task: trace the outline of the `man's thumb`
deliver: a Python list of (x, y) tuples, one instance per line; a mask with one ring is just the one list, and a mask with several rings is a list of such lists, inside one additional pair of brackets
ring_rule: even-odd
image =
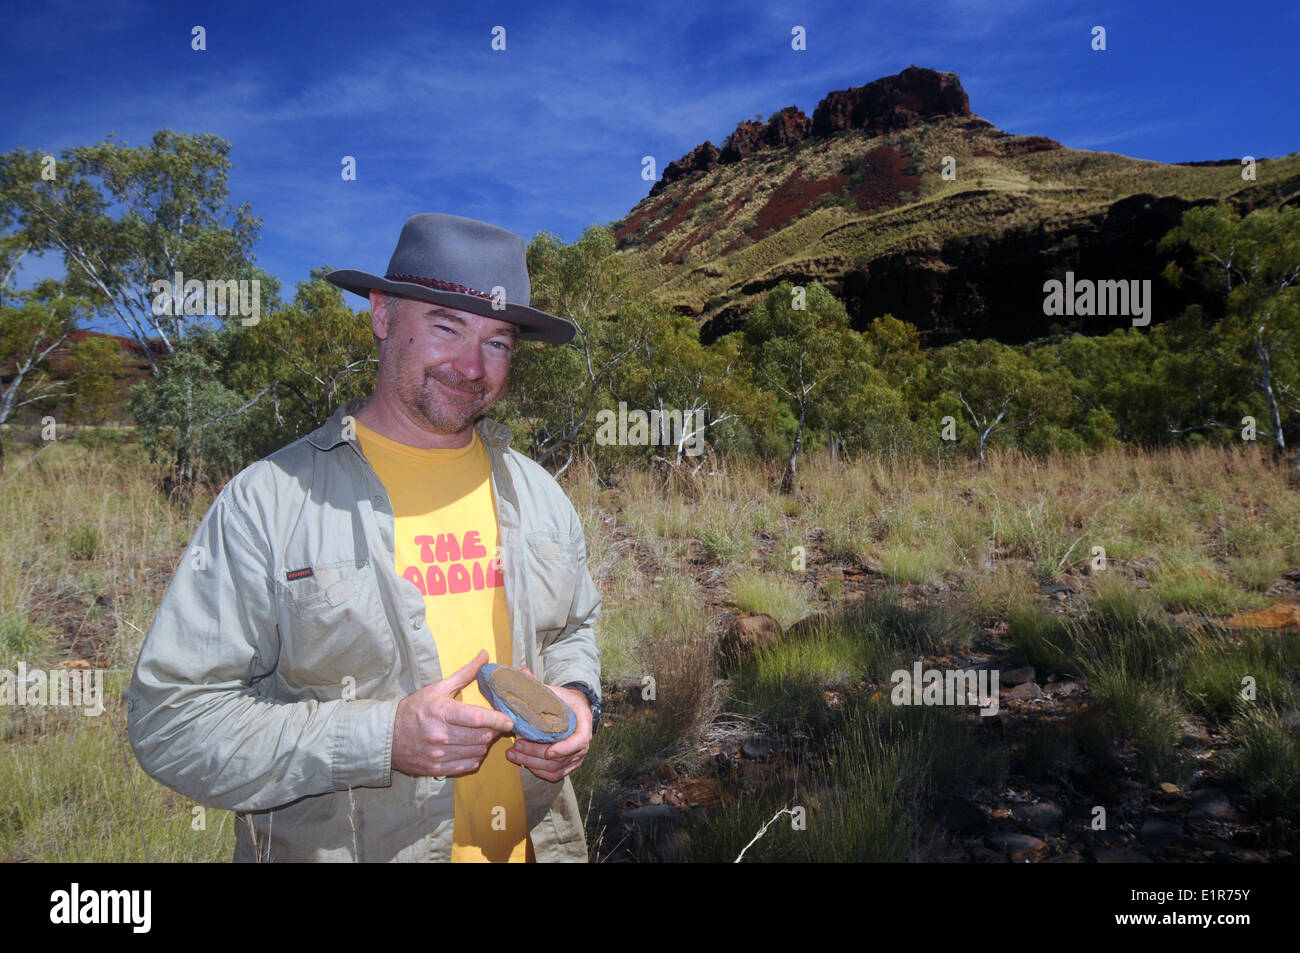
[(488, 653), (484, 650), (480, 650), (478, 654), (468, 663), (436, 684), (435, 693), (454, 696), (475, 680), (478, 670), (488, 662)]

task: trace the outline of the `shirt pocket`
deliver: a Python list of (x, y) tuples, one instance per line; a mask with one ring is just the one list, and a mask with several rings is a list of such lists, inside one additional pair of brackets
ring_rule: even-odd
[(362, 698), (361, 689), (391, 670), (397, 650), (384, 611), (371, 563), (358, 566), (352, 561), (338, 563), (313, 566), (313, 576), (280, 584), (283, 602), (282, 618), (287, 625), (281, 636), (279, 676), (292, 689), (310, 689), (312, 697), (339, 699), (351, 688)]
[(582, 570), (582, 547), (560, 532), (540, 531), (527, 534), (526, 540), (530, 570), (525, 581), (533, 611), (534, 628), (540, 637), (542, 646), (549, 644), (567, 625), (579, 575)]

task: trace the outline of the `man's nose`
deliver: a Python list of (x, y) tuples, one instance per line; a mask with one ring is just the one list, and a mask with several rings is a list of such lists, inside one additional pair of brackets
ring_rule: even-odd
[(466, 340), (454, 355), (452, 365), (454, 370), (464, 378), (473, 380), (483, 377), (484, 369), (480, 346), (477, 340)]

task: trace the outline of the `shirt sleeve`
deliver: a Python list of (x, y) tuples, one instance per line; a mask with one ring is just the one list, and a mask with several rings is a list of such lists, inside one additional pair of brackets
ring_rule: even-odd
[(279, 651), (272, 550), (267, 539), (236, 501), (235, 479), (219, 496), (201, 522), (167, 590), (140, 652), (127, 695), (129, 741), (143, 769), (159, 782), (206, 806), (243, 811), (270, 809), (304, 797), (355, 787), (382, 787), (391, 784), (391, 748), (398, 698), (279, 702), (270, 697)]
[(599, 700), (601, 696), (600, 663), (594, 628), (600, 614), (602, 600), (588, 570), (585, 537), (580, 519), (567, 498), (562, 497), (570, 513), (570, 541), (572, 549), (578, 556), (576, 583), (565, 629), (541, 651), (547, 683), (561, 685), (572, 682), (582, 682), (590, 687)]

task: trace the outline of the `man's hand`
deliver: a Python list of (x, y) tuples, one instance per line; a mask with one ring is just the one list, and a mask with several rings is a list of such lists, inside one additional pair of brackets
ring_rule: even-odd
[(498, 738), (513, 731), (513, 721), (501, 712), (457, 701), (454, 696), (475, 680), (478, 671), (488, 660), (488, 653), (482, 649), (472, 661), (451, 675), (406, 697), (399, 702), (395, 720), (391, 762), (393, 768), (411, 776), (461, 776), (477, 771), (485, 757), (490, 746)]
[[(553, 691), (574, 711), (577, 723), (574, 733), (564, 740), (549, 745), (517, 738), (513, 746), (506, 751), (506, 758), (512, 762), (528, 768), (535, 776), (550, 782), (560, 781), (579, 767), (587, 754), (592, 734), (592, 718), (590, 706), (585, 695), (574, 689), (555, 686), (547, 686)], [(522, 668), (525, 673), (533, 675), (527, 668)]]

